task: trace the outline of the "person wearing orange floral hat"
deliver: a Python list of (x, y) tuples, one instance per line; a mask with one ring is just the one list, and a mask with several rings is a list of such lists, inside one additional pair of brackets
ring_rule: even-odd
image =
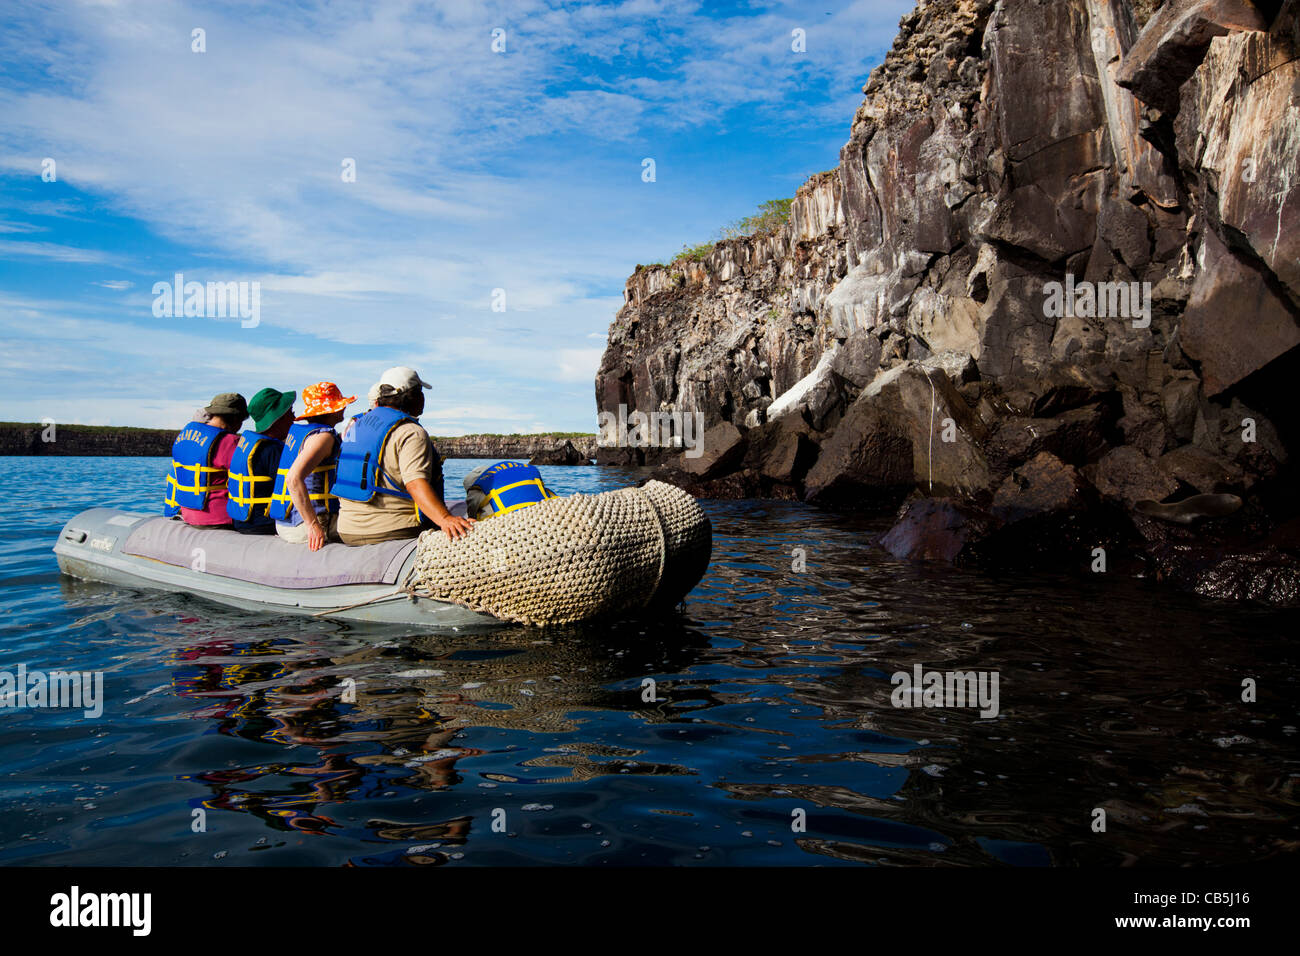
[(302, 389), (305, 411), (290, 428), (280, 461), (275, 489), (269, 515), (276, 519), (276, 532), (281, 538), (294, 543), (306, 543), (311, 551), (319, 550), (329, 540), (339, 541), (336, 529), (339, 506), (337, 497), (330, 492), (335, 478), (341, 442), (333, 427), (344, 420), (344, 410), (357, 396), (345, 397), (333, 382), (319, 382)]

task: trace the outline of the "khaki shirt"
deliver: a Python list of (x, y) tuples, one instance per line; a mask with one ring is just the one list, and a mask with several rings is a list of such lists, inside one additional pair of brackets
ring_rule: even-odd
[[(443, 493), (443, 477), (440, 457), (426, 431), (418, 423), (408, 422), (397, 427), (389, 435), (382, 451), (383, 470), (387, 476), (380, 476), (380, 486), (405, 490), (406, 483), (421, 478), (429, 481), (435, 494), (441, 497)], [(368, 536), (421, 526), (413, 501), (386, 494), (375, 494), (368, 503), (339, 498), (340, 509), (337, 526), (340, 533), (355, 536)]]

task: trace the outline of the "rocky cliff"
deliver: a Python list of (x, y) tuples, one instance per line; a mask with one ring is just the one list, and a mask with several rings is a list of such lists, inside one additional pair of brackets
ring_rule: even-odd
[(444, 458), (530, 459), (552, 453), (570, 443), (586, 461), (595, 457), (597, 436), (569, 436), (550, 434), (534, 435), (473, 435), (450, 438), (435, 438), (435, 444)]
[[(597, 460), (661, 462), (701, 494), (795, 497), (834, 507), (906, 509), (886, 544), (897, 553), (972, 561), (1035, 553), (1077, 562), (1103, 541), (1197, 591), (1289, 601), (1300, 593), (1292, 543), (1300, 414), (1288, 390), (1300, 357), (1300, 0), (923, 0), (902, 22), (893, 49), (870, 77), (837, 167), (799, 187), (787, 226), (772, 234), (722, 242), (703, 260), (639, 269), (629, 280), (595, 385), (599, 410), (699, 413), (708, 427), (702, 457), (688, 458), (666, 447), (603, 447)], [(1196, 494), (1226, 496), (1218, 505), (1187, 503)]]
[(56, 425), (25, 423), (0, 423), (0, 455), (123, 456), (137, 456), (160, 457), (169, 455), (176, 434), (175, 430), (67, 425)]

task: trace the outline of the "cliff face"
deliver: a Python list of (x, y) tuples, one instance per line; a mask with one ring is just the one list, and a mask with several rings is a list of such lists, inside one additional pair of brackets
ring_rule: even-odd
[(52, 432), (47, 425), (22, 423), (0, 423), (0, 455), (121, 456), (135, 456), (158, 457), (168, 456), (177, 433), (173, 430), (93, 427), (70, 425), (54, 425)]
[(435, 444), (443, 458), (531, 459), (536, 456), (551, 452), (569, 442), (587, 459), (594, 458), (596, 453), (596, 436), (565, 437), (551, 434), (521, 436), (477, 435), (435, 439)]
[[(787, 226), (772, 235), (724, 242), (702, 261), (639, 269), (629, 280), (595, 385), (599, 410), (700, 412), (711, 427), (703, 458), (693, 464), (667, 449), (603, 448), (599, 460), (674, 460), (715, 493), (780, 495), (839, 505), (894, 505), (916, 487), (987, 510), (1007, 482), (1041, 452), (1073, 470), (1086, 495), (1131, 511), (1137, 501), (1224, 490), (1264, 496), (1290, 465), (1300, 423), (1287, 385), (1300, 362), (1300, 3), (1295, 0), (924, 0), (903, 20), (892, 51), (872, 74), (837, 167), (799, 188)], [(1284, 494), (1265, 503), (1274, 520), (1286, 518)]]

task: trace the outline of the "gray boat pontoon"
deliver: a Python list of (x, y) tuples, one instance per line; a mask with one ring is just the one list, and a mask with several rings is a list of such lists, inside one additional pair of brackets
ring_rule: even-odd
[[(193, 528), (179, 520), (95, 507), (77, 515), (65, 525), (54, 548), (61, 571), (73, 577), (117, 585), (190, 593), (231, 606), (257, 611), (300, 614), (361, 621), (413, 624), (444, 628), (501, 623), (496, 618), (453, 604), (409, 595), (401, 591), (415, 562), (415, 539), (357, 547), (331, 543), (316, 552), (268, 535), (245, 535), (229, 530)], [(464, 502), (448, 503), (453, 513), (464, 514)]]

